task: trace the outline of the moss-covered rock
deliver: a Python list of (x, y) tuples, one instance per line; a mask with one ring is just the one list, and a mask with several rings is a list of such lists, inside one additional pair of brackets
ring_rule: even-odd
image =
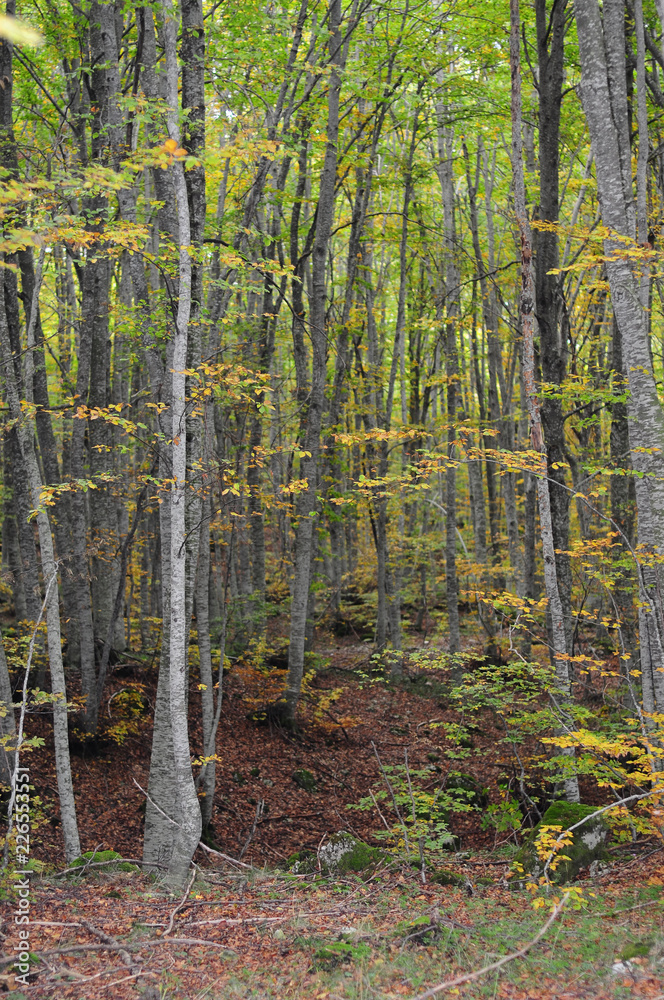
[(460, 887), (464, 887), (467, 881), (465, 876), (457, 873), (447, 868), (441, 868), (432, 873), (427, 875), (427, 880), (432, 883), (445, 886)]
[(620, 960), (624, 962), (634, 958), (647, 957), (653, 948), (654, 942), (650, 940), (643, 940), (628, 943), (623, 949), (620, 954)]
[[(609, 859), (605, 844), (608, 829), (601, 815), (590, 820), (577, 829), (572, 831), (573, 841), (571, 845), (562, 847), (558, 853), (565, 856), (566, 860), (560, 860), (554, 871), (549, 868), (547, 874), (552, 882), (563, 884), (573, 880), (578, 874), (580, 870), (589, 866), (594, 861)], [(542, 826), (560, 827), (561, 832), (568, 829), (597, 810), (596, 806), (560, 801), (552, 804), (543, 816), (541, 821), (528, 836), (514, 860), (520, 876), (512, 881), (513, 888), (522, 888), (528, 877), (536, 878), (543, 873), (544, 861), (538, 857), (535, 848), (535, 841)]]
[(295, 770), (292, 776), (293, 780), (298, 787), (308, 792), (317, 792), (317, 784), (315, 776), (309, 771), (303, 768)]
[(318, 868), (318, 862), (323, 873), (342, 875), (350, 873), (361, 873), (374, 870), (383, 861), (389, 858), (385, 851), (368, 845), (348, 833), (342, 832), (334, 835), (321, 847), (317, 856), (313, 851), (307, 850), (300, 851), (289, 860), (289, 867), (295, 874), (314, 873)]
[[(90, 873), (102, 871), (138, 871), (137, 866), (130, 863), (121, 861), (121, 855), (113, 850), (107, 850), (103, 851), (89, 851), (84, 853), (73, 861), (69, 867), (72, 870), (69, 872), (72, 876), (81, 874), (85, 871)], [(103, 868), (96, 867), (103, 862)], [(110, 863), (118, 860), (117, 864)], [(94, 863), (95, 867), (91, 867)]]
[(277, 865), (278, 868), (282, 868), (293, 871), (297, 874), (301, 874), (310, 871), (314, 871), (316, 867), (316, 853), (306, 848), (292, 854), (286, 861)]

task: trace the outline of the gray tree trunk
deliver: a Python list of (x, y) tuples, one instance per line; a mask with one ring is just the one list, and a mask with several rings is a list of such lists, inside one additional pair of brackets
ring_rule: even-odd
[(307, 480), (307, 488), (298, 494), (296, 509), (297, 523), (294, 562), (293, 591), (289, 645), (289, 662), (285, 696), (285, 717), (294, 722), (303, 676), (307, 613), (311, 568), (311, 552), (316, 511), (317, 474), (326, 374), (326, 263), (334, 210), (339, 123), (340, 71), (343, 59), (340, 28), (341, 0), (330, 0), (328, 22), (329, 33), (330, 71), (328, 91), (327, 145), (320, 182), (315, 236), (312, 259), (312, 292), (310, 318), (310, 329), (312, 348), (312, 376), (306, 416), (306, 427), (300, 464), (300, 478)]
[[(458, 586), (456, 565), (457, 521), (456, 456), (457, 410), (457, 387), (459, 370), (456, 327), (460, 312), (460, 273), (456, 258), (456, 235), (453, 168), (453, 130), (441, 124), (444, 120), (439, 109), (438, 142), (438, 162), (437, 169), (441, 186), (444, 215), (444, 232), (445, 260), (443, 264), (446, 323), (445, 352), (447, 385), (448, 458), (450, 463), (446, 471), (446, 591), (448, 618), (449, 652), (456, 655), (461, 648), (458, 601)], [(461, 680), (461, 670), (455, 666), (452, 672), (456, 680)]]
[[(526, 208), (523, 166), (520, 54), (520, 29), (519, 0), (510, 0), (511, 29), (510, 40), (512, 139), (511, 152), (516, 217), (519, 229), (521, 246), (521, 284), (520, 307), (523, 343), (523, 377), (530, 421), (531, 444), (533, 449), (542, 455), (542, 470), (537, 480), (547, 608), (551, 623), (556, 684), (554, 706), (564, 732), (570, 725), (569, 709), (571, 690), (563, 609), (558, 587), (546, 461), (539, 402), (536, 389), (534, 344), (537, 331), (535, 287), (531, 230)], [(567, 801), (578, 802), (580, 797), (577, 777), (570, 766), (562, 779)], [(573, 747), (570, 752), (564, 751), (564, 756), (573, 757)]]
[(11, 782), (11, 777), (15, 761), (15, 746), (16, 726), (14, 713), (11, 682), (3, 642), (0, 634), (0, 785), (8, 786)]
[[(537, 232), (535, 237), (537, 318), (540, 332), (540, 355), (543, 381), (560, 386), (565, 377), (567, 348), (562, 318), (563, 307), (561, 276), (550, 272), (559, 267), (559, 186), (560, 118), (562, 102), (567, 0), (555, 0), (547, 16), (547, 0), (536, 0), (536, 25), (539, 77), (539, 165), (540, 171), (539, 218), (551, 224), (551, 228)], [(548, 394), (542, 402), (542, 419), (547, 452), (550, 499), (558, 585), (565, 619), (568, 653), (572, 651), (572, 610), (571, 599), (572, 579), (569, 552), (569, 495), (565, 476), (566, 454), (564, 417), (561, 400)]]
[[(53, 726), (56, 773), (60, 806), (65, 855), (68, 862), (80, 855), (80, 847), (69, 752), (66, 685), (62, 658), (58, 587), (54, 585), (50, 588), (46, 611), (48, 652), (53, 700)], [(4, 371), (7, 399), (11, 416), (15, 423), (17, 438), (30, 492), (32, 508), (38, 511), (36, 518), (38, 528), (43, 579), (45, 588), (58, 576), (49, 518), (41, 503), (42, 480), (34, 445), (34, 430), (31, 421), (25, 419), (22, 413), (6, 319), (3, 282), (0, 293), (0, 349)]]
[[(172, 484), (170, 492), (170, 525), (171, 533), (169, 671), (170, 718), (179, 824), (174, 834), (173, 849), (169, 862), (168, 876), (176, 883), (184, 882), (201, 835), (201, 814), (192, 774), (187, 714), (188, 670), (187, 640), (188, 634), (186, 590), (186, 544), (185, 491), (187, 476), (186, 376), (188, 334), (191, 306), (192, 263), (189, 254), (191, 234), (187, 187), (182, 162), (175, 162), (172, 166), (177, 202), (179, 259), (179, 298), (173, 337), (172, 383)], [(166, 0), (163, 6), (165, 20), (164, 29), (168, 102), (168, 136), (180, 145), (178, 94), (177, 24), (171, 4)]]
[[(170, 456), (161, 453), (160, 475), (174, 479), (168, 498), (160, 507), (162, 602), (163, 614), (162, 652), (156, 701), (144, 842), (144, 860), (167, 864), (167, 879), (175, 884), (184, 882), (201, 835), (201, 812), (192, 774), (187, 715), (188, 670), (187, 573), (185, 490), (187, 473), (186, 378), (188, 335), (191, 310), (192, 268), (188, 250), (191, 240), (188, 194), (182, 163), (176, 160), (170, 167), (176, 198), (176, 228), (179, 254), (178, 304), (173, 336), (165, 368), (172, 373), (167, 386), (164, 381), (162, 393), (170, 405), (168, 435), (172, 441)], [(177, 21), (171, 4), (167, 1), (163, 4), (167, 95), (168, 136), (180, 145), (178, 102)], [(152, 364), (151, 380), (163, 378), (157, 357)], [(146, 11), (146, 21), (151, 20), (152, 13)]]
[[(77, 615), (81, 681), (82, 694), (85, 700), (84, 726), (89, 733), (95, 731), (98, 708), (96, 697), (95, 635), (90, 580), (88, 550), (88, 521), (86, 496), (80, 489), (70, 495), (70, 516), (72, 532), (72, 558), (73, 585)], [(82, 288), (83, 309), (81, 320), (76, 383), (76, 391), (81, 402), (87, 402), (92, 352), (92, 326), (87, 313), (93, 298), (91, 287), (96, 279), (96, 264), (91, 264), (84, 270)], [(86, 470), (85, 443), (86, 420), (75, 418), (72, 422), (70, 446), (71, 475), (75, 479), (84, 479)]]
[[(618, 237), (637, 240), (636, 208), (632, 185), (625, 64), (624, 0), (605, 0), (602, 13), (597, 0), (574, 0), (582, 75), (580, 92), (592, 142), (602, 220), (611, 234), (605, 239), (606, 267), (615, 318), (619, 327), (629, 385), (628, 418), (632, 465), (637, 474), (636, 489), (639, 546), (647, 553), (664, 554), (664, 417), (652, 368), (647, 317), (642, 303), (639, 267), (624, 255), (625, 244)], [(662, 631), (661, 567), (643, 562), (639, 568), (642, 608), (639, 615), (644, 707), (647, 711), (664, 710), (664, 642)]]

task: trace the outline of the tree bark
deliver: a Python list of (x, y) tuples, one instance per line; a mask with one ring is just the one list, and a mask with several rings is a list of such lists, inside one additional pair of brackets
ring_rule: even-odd
[(0, 634), (0, 785), (10, 786), (15, 760), (15, 747), (16, 727), (13, 704), (12, 687), (3, 642)]
[[(453, 168), (453, 135), (451, 127), (438, 125), (438, 171), (442, 192), (444, 215), (444, 232), (445, 260), (443, 266), (446, 321), (445, 352), (447, 387), (447, 436), (448, 466), (446, 470), (446, 592), (449, 640), (448, 649), (450, 654), (457, 654), (461, 648), (458, 601), (458, 587), (456, 561), (457, 527), (456, 446), (457, 420), (457, 387), (459, 376), (459, 366), (456, 328), (460, 312), (460, 275), (456, 257), (456, 235)], [(453, 675), (458, 682), (461, 678), (460, 667), (453, 667)]]
[[(187, 471), (186, 377), (188, 334), (191, 308), (192, 268), (190, 253), (191, 234), (187, 187), (182, 162), (175, 161), (172, 166), (177, 203), (179, 263), (179, 295), (173, 337), (172, 384), (171, 408), (172, 412), (172, 484), (170, 492), (171, 552), (169, 663), (171, 736), (172, 740), (179, 823), (173, 839), (173, 851), (169, 861), (168, 875), (174, 882), (181, 883), (185, 881), (201, 832), (201, 813), (192, 775), (187, 714), (188, 671), (186, 601), (186, 547), (185, 494)], [(178, 96), (178, 70), (176, 49), (177, 21), (170, 1), (163, 4), (168, 110), (167, 114), (169, 137), (180, 146)]]
[[(545, 584), (553, 641), (556, 687), (554, 703), (563, 731), (570, 726), (569, 706), (571, 691), (563, 610), (558, 587), (549, 490), (540, 409), (535, 379), (535, 362), (534, 345), (537, 332), (536, 302), (531, 228), (526, 209), (525, 186), (523, 169), (519, 0), (510, 0), (510, 49), (512, 138), (511, 151), (516, 219), (519, 227), (521, 250), (521, 283), (520, 306), (522, 332), (523, 374), (530, 423), (531, 447), (541, 454), (541, 470), (537, 480)], [(564, 791), (568, 801), (579, 802), (578, 778), (571, 767), (567, 767), (563, 776)], [(564, 752), (563, 756), (573, 758), (573, 748)]]
[[(58, 587), (51, 586), (46, 610), (47, 638), (53, 702), (53, 730), (56, 771), (65, 855), (68, 862), (80, 855), (80, 848), (69, 753), (66, 684), (62, 658)], [(3, 282), (0, 287), (0, 349), (4, 371), (7, 399), (11, 416), (15, 423), (16, 434), (30, 492), (32, 507), (36, 512), (44, 586), (46, 589), (57, 573), (49, 516), (41, 503), (42, 480), (34, 445), (34, 430), (22, 414), (6, 320)]]
[[(637, 241), (637, 222), (632, 185), (624, 50), (624, 3), (620, 0), (605, 0), (601, 14), (597, 0), (574, 0), (582, 75), (580, 92), (592, 142), (602, 220), (610, 234), (604, 241), (607, 274), (614, 313), (619, 326), (629, 384), (628, 419), (632, 465), (638, 476), (635, 487), (638, 517), (638, 547), (645, 554), (664, 554), (664, 413), (660, 403), (652, 367), (647, 318), (642, 304), (640, 266), (626, 257), (624, 238)], [(664, 710), (664, 650), (661, 574), (658, 562), (645, 558), (639, 566), (642, 607), (639, 613), (644, 706), (647, 711)]]
[[(170, 407), (170, 491), (160, 510), (162, 557), (161, 567), (164, 623), (161, 660), (156, 705), (145, 830), (144, 859), (168, 864), (167, 879), (174, 884), (184, 883), (200, 837), (202, 824), (200, 807), (192, 774), (187, 714), (188, 662), (186, 503), (187, 457), (186, 396), (186, 370), (192, 287), (192, 266), (189, 251), (191, 236), (188, 195), (183, 166), (177, 155), (170, 167), (176, 198), (177, 245), (179, 266), (177, 311), (173, 322), (172, 353), (168, 363), (171, 373), (169, 397)], [(180, 147), (177, 50), (177, 18), (169, 0), (163, 3), (168, 136)]]
[[(554, 0), (547, 16), (547, 0), (535, 0), (539, 82), (539, 218), (548, 226), (535, 233), (536, 312), (540, 335), (540, 357), (543, 381), (559, 387), (565, 379), (567, 350), (561, 316), (563, 305), (561, 275), (550, 273), (559, 267), (559, 180), (560, 118), (562, 102), (567, 0)], [(568, 653), (570, 653), (573, 630), (571, 596), (572, 580), (569, 554), (569, 491), (566, 487), (565, 465), (566, 459), (564, 418), (561, 400), (547, 394), (542, 402), (542, 420), (546, 445), (550, 500), (558, 586), (563, 607)]]
[(340, 28), (341, 0), (330, 0), (328, 22), (329, 30), (330, 74), (328, 92), (327, 142), (323, 169), (320, 180), (316, 227), (312, 258), (312, 293), (310, 319), (310, 329), (312, 348), (312, 376), (307, 408), (303, 453), (300, 463), (300, 478), (307, 481), (306, 489), (299, 493), (296, 508), (297, 523), (289, 647), (289, 661), (285, 695), (285, 718), (294, 722), (303, 676), (307, 612), (310, 582), (311, 552), (316, 511), (317, 472), (326, 375), (326, 263), (334, 210), (339, 122), (339, 103), (343, 54)]

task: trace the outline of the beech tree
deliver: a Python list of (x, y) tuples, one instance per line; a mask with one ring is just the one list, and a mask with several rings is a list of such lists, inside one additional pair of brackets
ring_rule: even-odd
[(36, 642), (29, 698), (49, 698), (66, 857), (80, 854), (69, 752), (71, 737), (94, 754), (110, 730), (116, 670), (131, 661), (138, 674), (126, 687), (137, 715), (151, 707), (152, 745), (145, 806), (144, 859), (183, 883), (200, 839), (218, 833), (217, 763), (225, 741), (224, 675), (236, 670), (257, 670), (266, 685), (265, 718), (291, 731), (301, 725), (320, 635), (353, 634), (390, 684), (403, 683), (417, 644), (433, 642), (453, 689), (463, 690), (469, 663), (527, 663), (532, 678), (546, 668), (535, 639), (548, 649), (550, 736), (564, 752), (549, 762), (552, 786), (578, 801), (580, 762), (561, 741), (582, 726), (584, 627), (616, 646), (631, 709), (644, 720), (664, 705), (660, 564), (663, 548), (662, 301), (658, 265), (662, 143), (654, 110), (663, 107), (660, 6), (620, 0), (535, 0), (454, 5), (329, 0), (221, 5), (192, 0), (135, 7), (93, 0), (83, 8), (24, 0), (18, 13), (44, 35), (42, 46), (0, 44), (1, 217), (2, 567), (6, 590), (5, 662), (0, 654), (0, 779), (8, 778), (15, 741), (11, 704), (29, 636)]

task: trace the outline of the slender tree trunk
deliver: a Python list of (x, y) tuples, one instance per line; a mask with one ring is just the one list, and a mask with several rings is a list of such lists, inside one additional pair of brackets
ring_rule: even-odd
[(2, 537), (2, 557), (3, 567), (9, 574), (9, 578), (12, 594), (15, 617), (18, 622), (23, 621), (27, 618), (26, 603), (20, 548), (18, 542), (18, 526), (15, 506), (13, 484), (14, 464), (11, 454), (11, 441), (9, 436), (6, 432), (3, 442), (3, 514)]
[[(61, 478), (57, 452), (57, 444), (52, 424), (44, 348), (44, 341), (39, 304), (39, 293), (41, 288), (45, 253), (43, 248), (39, 255), (37, 269), (35, 273), (32, 247), (18, 252), (21, 275), (27, 337), (32, 358), (32, 397), (38, 408), (35, 417), (41, 459), (46, 483), (51, 484), (59, 483)], [(78, 627), (72, 561), (72, 550), (68, 503), (63, 499), (57, 505), (57, 516), (52, 519), (57, 553), (61, 568), (63, 615), (67, 649), (67, 659), (70, 664), (78, 666), (80, 660)]]
[[(187, 350), (191, 303), (192, 266), (189, 251), (191, 240), (190, 218), (184, 169), (182, 162), (174, 162), (172, 168), (177, 201), (179, 260), (179, 298), (173, 336), (172, 387), (172, 484), (170, 492), (171, 552), (169, 664), (171, 733), (174, 760), (179, 822), (169, 863), (169, 877), (176, 882), (184, 882), (200, 838), (201, 828), (201, 813), (192, 775), (187, 714), (188, 671), (186, 601), (186, 547), (185, 492), (187, 473), (186, 381)], [(180, 146), (178, 98), (177, 22), (173, 6), (167, 0), (164, 4), (164, 26), (168, 107), (168, 136)]]
[[(535, 288), (531, 231), (526, 206), (523, 166), (520, 56), (520, 27), (519, 0), (510, 0), (511, 29), (510, 38), (512, 143), (512, 164), (516, 218), (519, 228), (521, 248), (521, 285), (520, 308), (523, 344), (523, 376), (530, 421), (531, 443), (533, 450), (540, 453), (542, 469), (537, 482), (547, 604), (551, 622), (556, 680), (555, 707), (564, 730), (570, 726), (569, 707), (571, 692), (563, 610), (558, 587), (548, 482), (539, 402), (536, 389), (534, 344), (537, 331)], [(577, 777), (570, 766), (562, 777), (567, 801), (579, 802), (579, 790)], [(572, 752), (566, 751), (565, 756), (573, 757), (573, 747)]]
[[(405, 373), (403, 365), (405, 354), (406, 305), (408, 269), (407, 265), (408, 249), (408, 217), (413, 191), (412, 167), (416, 141), (419, 113), (419, 107), (415, 112), (404, 175), (404, 190), (401, 213), (401, 225), (399, 249), (399, 289), (397, 303), (397, 314), (391, 364), (384, 412), (381, 422), (383, 430), (387, 431), (391, 428), (397, 378), (399, 374), (401, 420), (404, 427), (407, 422)], [(391, 677), (396, 678), (402, 674), (401, 587), (401, 570), (397, 553), (399, 542), (390, 544), (388, 529), (388, 498), (379, 494), (386, 492), (380, 487), (377, 502), (377, 523), (376, 542), (385, 548), (378, 559), (379, 573), (379, 607), (384, 594), (385, 616), (393, 651), (390, 666)], [(386, 436), (380, 443), (379, 479), (384, 479), (389, 470), (389, 442)], [(402, 449), (402, 464), (405, 464), (406, 452)], [(397, 529), (403, 515), (397, 517)], [(397, 531), (400, 538), (404, 531)]]
[[(200, 837), (202, 824), (200, 807), (192, 774), (187, 715), (188, 673), (187, 638), (187, 561), (185, 493), (187, 474), (186, 371), (192, 288), (192, 266), (189, 251), (191, 232), (187, 187), (182, 162), (176, 158), (170, 167), (176, 196), (179, 263), (178, 304), (173, 326), (170, 390), (171, 486), (168, 498), (161, 506), (162, 578), (164, 629), (154, 728), (145, 834), (144, 857), (148, 860), (165, 862), (168, 866), (168, 880), (176, 884), (184, 882)], [(180, 147), (178, 100), (177, 21), (172, 5), (166, 0), (163, 7), (166, 69), (168, 136)]]
[(3, 642), (0, 634), (0, 786), (10, 786), (15, 760), (15, 744), (16, 728), (13, 704), (12, 687)]
[[(82, 695), (86, 699), (83, 726), (89, 732), (94, 732), (98, 708), (96, 701), (95, 633), (89, 568), (88, 545), (88, 521), (86, 497), (82, 490), (76, 490), (70, 496), (70, 515), (72, 531), (73, 581), (77, 614)], [(92, 344), (93, 324), (88, 312), (95, 297), (92, 290), (97, 278), (96, 264), (92, 263), (83, 271), (82, 294), (83, 306), (81, 320), (76, 386), (77, 397), (83, 402), (87, 402), (92, 356)], [(85, 442), (87, 420), (75, 417), (72, 422), (70, 446), (71, 475), (76, 480), (84, 480), (86, 471)]]
[[(201, 719), (203, 735), (203, 757), (210, 757), (214, 755), (215, 749), (212, 743), (212, 738), (215, 708), (214, 684), (212, 669), (212, 651), (210, 631), (210, 524), (211, 498), (206, 495), (203, 499), (203, 504), (196, 586), (196, 620), (198, 641), (200, 682), (203, 687), (201, 691)], [(216, 762), (212, 759), (205, 767), (205, 773), (201, 782), (199, 795), (201, 806), (202, 828), (206, 829), (211, 821), (215, 786)]]
[(298, 496), (296, 507), (297, 524), (289, 649), (289, 663), (285, 695), (285, 717), (294, 722), (303, 676), (308, 597), (310, 584), (311, 551), (316, 513), (317, 471), (326, 374), (326, 263), (334, 209), (339, 121), (340, 71), (343, 57), (340, 28), (341, 0), (330, 0), (328, 24), (329, 28), (330, 74), (328, 92), (327, 145), (320, 183), (315, 237), (312, 260), (312, 293), (310, 324), (312, 351), (312, 379), (307, 409), (303, 456), (300, 461), (300, 478), (307, 481), (307, 487)]
[[(47, 639), (53, 701), (53, 724), (55, 759), (65, 856), (68, 862), (80, 855), (80, 848), (69, 753), (66, 686), (62, 657), (58, 589), (55, 584), (50, 588), (46, 611)], [(4, 297), (4, 283), (0, 295), (0, 348), (9, 410), (15, 424), (19, 447), (29, 486), (32, 508), (38, 511), (36, 516), (39, 538), (44, 587), (48, 588), (50, 582), (58, 577), (49, 518), (41, 502), (42, 481), (34, 445), (34, 430), (22, 414), (6, 320)]]
[[(456, 562), (457, 524), (456, 443), (458, 413), (457, 392), (459, 369), (456, 326), (459, 320), (460, 306), (460, 274), (456, 259), (456, 235), (453, 166), (453, 130), (440, 124), (438, 130), (438, 172), (441, 184), (444, 213), (445, 248), (444, 280), (446, 316), (445, 352), (447, 385), (447, 439), (449, 464), (446, 473), (446, 588), (449, 640), (449, 652), (454, 655), (460, 651), (461, 645), (459, 624), (458, 589)], [(453, 673), (457, 681), (461, 679), (461, 670), (453, 667)]]
[[(539, 77), (539, 165), (540, 169), (539, 216), (548, 226), (535, 235), (536, 275), (536, 306), (540, 337), (540, 356), (543, 381), (560, 387), (565, 378), (567, 351), (564, 326), (561, 321), (563, 305), (561, 276), (551, 272), (559, 267), (559, 175), (560, 119), (562, 101), (567, 5), (567, 0), (555, 0), (547, 16), (547, 0), (536, 0), (536, 23)], [(571, 566), (569, 556), (569, 495), (565, 477), (566, 454), (564, 418), (561, 400), (547, 393), (542, 403), (542, 420), (546, 445), (551, 509), (558, 584), (565, 622), (568, 654), (572, 643)]]
[[(612, 550), (619, 565), (615, 569), (616, 581), (613, 593), (617, 615), (622, 620), (621, 633), (624, 654), (630, 657), (628, 661), (620, 660), (626, 672), (638, 667), (637, 639), (633, 625), (633, 600), (630, 586), (633, 582), (633, 571), (623, 565), (630, 549), (634, 547), (636, 498), (633, 475), (613, 474), (610, 479), (610, 505), (611, 517), (619, 532)], [(612, 467), (617, 470), (631, 470), (627, 405), (622, 399), (618, 398), (611, 405), (610, 453)], [(621, 397), (624, 392), (626, 377), (624, 371), (622, 344), (620, 329), (614, 316), (612, 327), (612, 350), (611, 363), (613, 370), (614, 392), (617, 397)]]
[[(90, 10), (90, 46), (92, 65), (91, 78), (93, 106), (92, 156), (105, 165), (117, 169), (124, 146), (123, 116), (119, 104), (121, 90), (115, 3), (103, 3), (93, 0)], [(119, 581), (119, 541), (117, 504), (112, 491), (100, 478), (98, 488), (89, 493), (92, 585), (95, 637), (98, 649), (105, 643)], [(91, 324), (91, 354), (87, 402), (90, 408), (105, 408), (110, 402), (111, 344), (109, 322), (111, 299), (111, 261), (105, 256), (87, 262), (86, 270), (91, 269), (90, 281), (84, 283), (87, 295), (82, 307), (84, 321)], [(87, 431), (90, 474), (100, 477), (114, 470), (113, 428), (105, 419), (89, 420)], [(107, 210), (107, 199), (100, 195), (86, 205), (90, 229), (102, 231)], [(114, 648), (120, 650), (125, 648), (124, 619), (117, 621)]]
[(36, 622), (41, 605), (40, 594), (37, 550), (35, 542), (34, 527), (29, 515), (32, 507), (27, 471), (17, 431), (13, 427), (9, 433), (9, 441), (13, 471), (13, 496), (17, 528), (17, 535), (21, 564), (21, 570), (24, 589), (27, 616), (29, 621)]

